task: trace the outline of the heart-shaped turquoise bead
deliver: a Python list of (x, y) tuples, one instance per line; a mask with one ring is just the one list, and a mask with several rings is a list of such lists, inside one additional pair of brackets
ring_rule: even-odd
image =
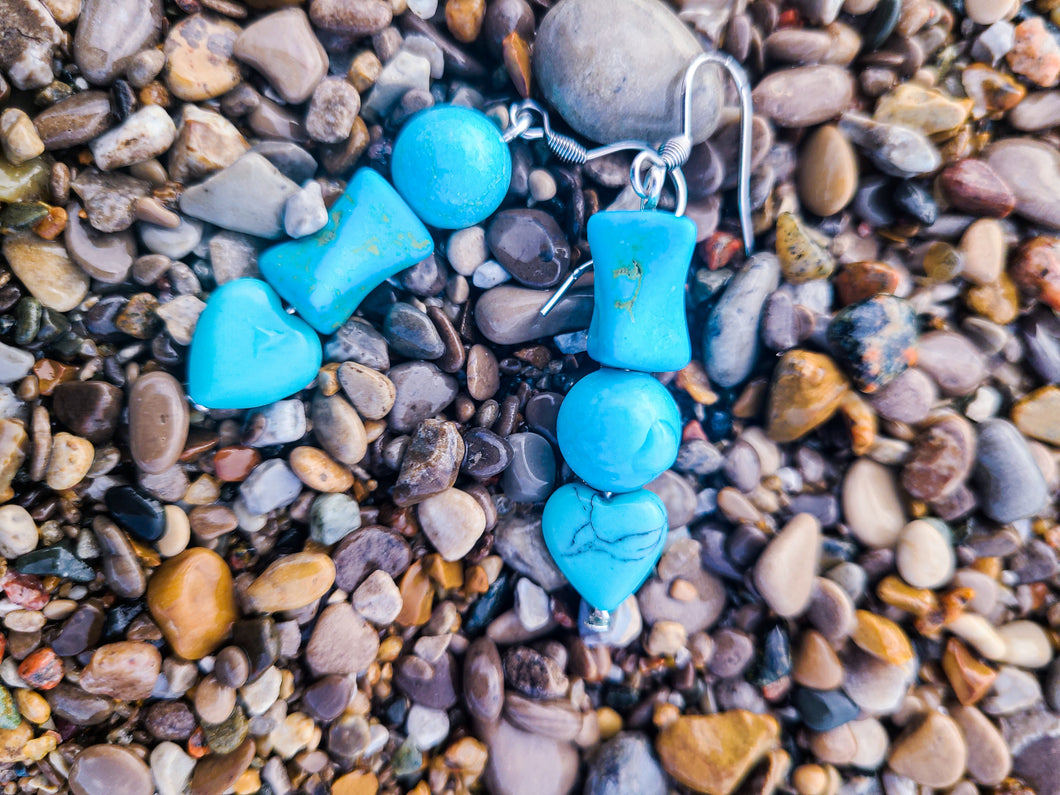
[(298, 311), (301, 317), (322, 334), (330, 334), (350, 317), (370, 291), (395, 274), (429, 257), (433, 251), (433, 241), (425, 226), (386, 180), (371, 168), (362, 168), (354, 174), (346, 190), (330, 209), (328, 223), (314, 235), (276, 245), (263, 252), (258, 263), (262, 275), (277, 292)]
[(212, 294), (198, 320), (189, 351), (187, 382), (189, 396), (196, 403), (213, 409), (247, 409), (273, 403), (306, 387), (316, 376), (322, 361), (322, 349), (318, 335), (302, 320), (285, 312), (278, 295), (263, 281), (247, 278), (225, 283)]
[(644, 489), (608, 497), (583, 484), (571, 483), (556, 490), (546, 503), (542, 520), (544, 540), (555, 562), (571, 584), (591, 606), (599, 610), (614, 611), (650, 574), (661, 554), (668, 526), (665, 506), (658, 496)]

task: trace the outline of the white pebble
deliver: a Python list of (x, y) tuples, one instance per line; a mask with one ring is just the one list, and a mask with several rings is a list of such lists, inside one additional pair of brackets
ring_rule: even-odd
[(542, 202), (548, 201), (555, 197), (557, 192), (557, 185), (555, 180), (551, 173), (544, 169), (533, 169), (528, 176), (528, 184), (530, 195), (535, 201)]
[(930, 520), (916, 520), (906, 525), (899, 534), (896, 551), (896, 566), (901, 577), (910, 585), (916, 588), (934, 589), (943, 585), (952, 578), (955, 567), (955, 556), (949, 541), (945, 536)]
[(379, 626), (386, 626), (394, 621), (402, 609), (402, 598), (397, 585), (387, 571), (377, 570), (371, 573), (353, 593), (352, 603), (355, 609), (368, 621)]
[(493, 260), (487, 260), (475, 270), (472, 279), (473, 285), (481, 289), (489, 289), (508, 281), (511, 277), (509, 273), (497, 262)]
[(473, 226), (456, 231), (449, 237), (446, 247), (446, 255), (452, 268), (459, 274), (466, 277), (470, 276), (487, 260), (489, 253), (486, 243), (485, 232), (481, 226)]
[(36, 524), (26, 509), (18, 505), (6, 505), (0, 508), (0, 556), (10, 559), (15, 558), (32, 551), (36, 548), (38, 541), (38, 532)]
[(1004, 641), (1005, 649), (1001, 661), (1025, 668), (1042, 668), (1052, 661), (1052, 646), (1049, 638), (1042, 626), (1033, 621), (1017, 620), (998, 628), (998, 633)]
[(414, 14), (422, 19), (430, 19), (436, 14), (438, 7), (438, 0), (407, 0), (407, 8)]
[(249, 715), (253, 716), (262, 715), (275, 703), (279, 696), (282, 682), (282, 673), (274, 666), (270, 666), (258, 679), (239, 688), (239, 693)]
[(299, 191), (289, 196), (284, 205), (284, 229), (291, 238), (300, 238), (316, 233), (328, 223), (328, 212), (324, 202), (320, 184), (314, 180), (308, 180)]
[(450, 724), (447, 713), (443, 710), (427, 708), (419, 704), (414, 704), (410, 709), (407, 717), (406, 728), (410, 740), (420, 751), (427, 751), (445, 740), (448, 735)]
[(521, 578), (516, 585), (515, 594), (515, 609), (520, 622), (527, 631), (532, 632), (542, 628), (548, 624), (551, 618), (548, 595), (542, 588), (532, 581), (526, 578)]

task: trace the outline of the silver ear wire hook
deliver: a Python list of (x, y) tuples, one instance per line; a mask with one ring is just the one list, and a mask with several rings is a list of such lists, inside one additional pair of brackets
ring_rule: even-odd
[(700, 67), (707, 63), (719, 65), (726, 70), (738, 89), (740, 101), (740, 145), (738, 179), (738, 211), (745, 254), (749, 256), (753, 253), (754, 235), (751, 217), (750, 182), (751, 170), (753, 109), (751, 87), (742, 66), (731, 56), (715, 51), (708, 51), (697, 56), (686, 70), (683, 91), (683, 132), (667, 141), (659, 150), (659, 155), (668, 170), (675, 174), (688, 161), (693, 144), (692, 138), (694, 78)]

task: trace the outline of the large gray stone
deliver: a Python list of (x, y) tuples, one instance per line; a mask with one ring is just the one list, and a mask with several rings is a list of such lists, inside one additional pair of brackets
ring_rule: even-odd
[(88, 81), (98, 85), (107, 85), (124, 70), (132, 56), (154, 44), (161, 33), (163, 18), (162, 0), (85, 0), (77, 26), (73, 46), (74, 59)]
[(180, 209), (186, 214), (230, 230), (275, 240), (283, 235), (283, 209), (288, 198), (299, 190), (298, 185), (286, 177), (261, 154), (248, 153), (226, 168), (212, 175), (202, 183), (190, 187), (181, 196)]
[[(560, 0), (543, 19), (535, 41), (533, 71), (546, 99), (577, 132), (603, 144), (629, 138), (658, 143), (681, 132), (683, 125), (682, 95), (685, 72), (692, 60), (704, 51), (692, 33), (665, 5), (657, 0)], [(723, 93), (719, 69), (708, 64), (697, 71), (693, 108), (693, 140), (702, 143), (717, 127)]]

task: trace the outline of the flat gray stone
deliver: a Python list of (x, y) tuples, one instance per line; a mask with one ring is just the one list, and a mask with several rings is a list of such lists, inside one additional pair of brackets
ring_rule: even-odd
[(248, 153), (228, 167), (212, 175), (204, 182), (191, 186), (181, 195), (180, 208), (184, 213), (227, 229), (269, 239), (280, 238), (284, 232), (283, 221), (284, 209), (287, 199), (299, 190), (298, 185), (286, 177), (261, 154)]

